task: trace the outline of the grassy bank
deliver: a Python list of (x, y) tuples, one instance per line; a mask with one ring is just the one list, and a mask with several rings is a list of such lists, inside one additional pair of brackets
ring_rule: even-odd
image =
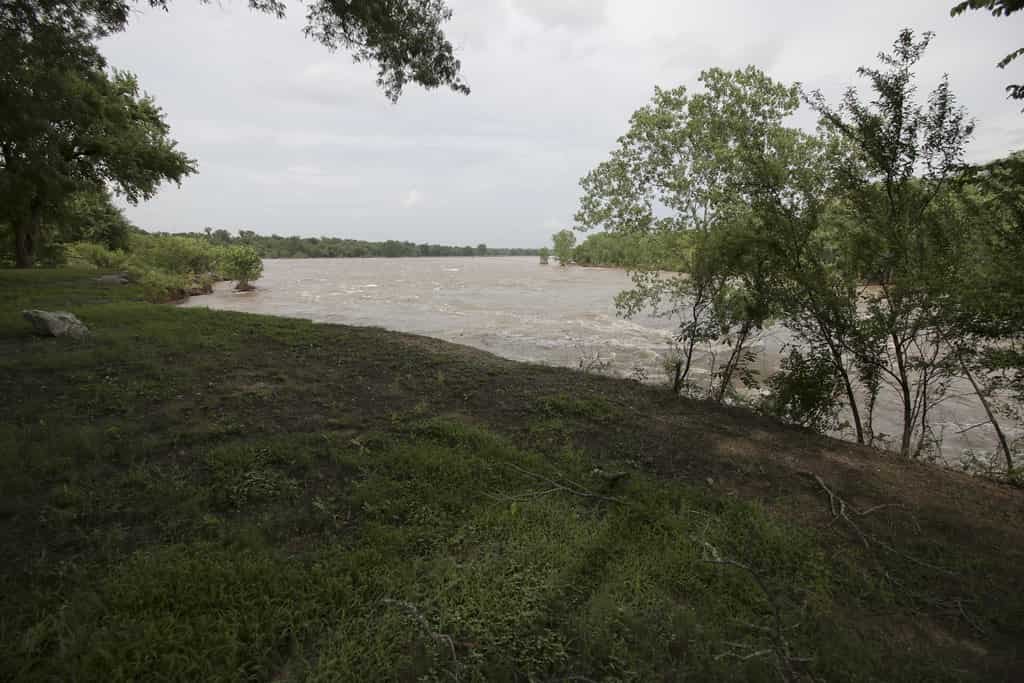
[[(1019, 680), (1024, 674), (1024, 495), (1019, 491), (890, 458), (737, 411), (680, 400), (636, 383), (517, 363), (440, 341), (371, 329), (146, 304), (134, 286), (100, 287), (93, 271), (0, 271), (0, 543), (0, 678), (23, 680), (813, 680)], [(34, 338), (19, 312), (25, 308), (73, 310), (94, 332), (85, 341)]]

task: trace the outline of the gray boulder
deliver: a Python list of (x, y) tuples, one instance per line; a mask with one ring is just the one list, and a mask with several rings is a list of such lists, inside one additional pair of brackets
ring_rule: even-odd
[(50, 312), (39, 310), (24, 310), (23, 317), (30, 322), (37, 334), (45, 336), (69, 336), (75, 338), (82, 338), (88, 334), (88, 329), (77, 317), (70, 313), (62, 311)]
[(111, 274), (98, 277), (96, 281), (100, 284), (107, 285), (124, 285), (129, 283), (129, 279), (125, 273), (117, 273), (115, 274)]

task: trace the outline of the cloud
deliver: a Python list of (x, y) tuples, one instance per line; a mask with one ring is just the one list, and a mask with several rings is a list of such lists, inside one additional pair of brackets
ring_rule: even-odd
[[(449, 33), (474, 92), (468, 97), (410, 87), (395, 106), (375, 86), (375, 69), (304, 38), (301, 8), (284, 21), (249, 12), (246, 3), (173, 3), (169, 11), (140, 10), (127, 31), (104, 41), (102, 48), (113, 66), (132, 70), (165, 111), (180, 148), (200, 161), (200, 174), (163, 189), (155, 199), (127, 210), (130, 218), (144, 228), (200, 231), (204, 226), (245, 227), (259, 232), (507, 246), (536, 246), (546, 243), (554, 229), (571, 225), (579, 197), (578, 179), (607, 155), (626, 128), (630, 114), (649, 100), (655, 85), (698, 88), (697, 73), (710, 66), (735, 68), (754, 63), (785, 83), (799, 81), (835, 100), (847, 85), (864, 86), (854, 72), (888, 47), (903, 26), (938, 33), (919, 70), (923, 94), (948, 70), (953, 89), (980, 124), (968, 158), (981, 162), (1024, 145), (1019, 104), (1005, 99), (1003, 87), (1015, 75), (993, 64), (1020, 44), (1018, 23), (975, 12), (955, 20), (933, 0), (867, 0), (858, 4), (842, 0), (776, 0), (770, 4), (731, 0), (698, 3), (662, 0), (448, 0), (454, 14)], [(815, 118), (804, 109), (798, 124), (813, 128)]]
[(416, 189), (411, 189), (402, 196), (401, 205), (407, 208), (411, 208), (420, 204), (424, 197), (423, 193)]
[(562, 27), (570, 29), (590, 28), (601, 24), (605, 21), (607, 12), (607, 0), (562, 0), (558, 1), (544, 0), (512, 0), (512, 6), (521, 13), (548, 27)]

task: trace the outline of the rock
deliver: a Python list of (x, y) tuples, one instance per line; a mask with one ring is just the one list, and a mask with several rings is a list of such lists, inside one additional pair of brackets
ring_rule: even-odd
[(124, 285), (129, 283), (129, 279), (125, 273), (117, 273), (116, 274), (112, 274), (100, 276), (96, 281), (100, 284), (107, 285)]
[(195, 281), (190, 283), (185, 289), (185, 293), (190, 296), (195, 296), (209, 294), (213, 292), (212, 284), (208, 282), (201, 282)]
[(77, 317), (70, 313), (62, 311), (50, 312), (39, 310), (24, 310), (23, 317), (30, 322), (37, 334), (45, 336), (69, 336), (75, 338), (82, 338), (88, 334), (88, 328)]

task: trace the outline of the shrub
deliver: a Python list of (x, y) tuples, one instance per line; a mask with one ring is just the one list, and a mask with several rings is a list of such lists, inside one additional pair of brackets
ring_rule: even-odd
[(68, 251), (69, 255), (72, 260), (86, 263), (98, 269), (107, 270), (118, 270), (124, 268), (129, 256), (124, 250), (111, 250), (100, 244), (89, 242), (78, 242), (69, 246)]
[(215, 272), (217, 264), (223, 249), (204, 240), (188, 237), (161, 235), (134, 235), (132, 242), (133, 260), (144, 267), (179, 274)]
[(236, 289), (242, 290), (251, 289), (250, 282), (258, 279), (262, 274), (263, 266), (262, 261), (258, 254), (253, 248), (246, 246), (232, 246), (225, 250), (220, 262), (221, 273), (228, 279), (237, 281)]
[(185, 275), (152, 269), (134, 271), (133, 276), (143, 288), (143, 295), (146, 300), (155, 303), (163, 303), (180, 300), (187, 296), (188, 279)]

